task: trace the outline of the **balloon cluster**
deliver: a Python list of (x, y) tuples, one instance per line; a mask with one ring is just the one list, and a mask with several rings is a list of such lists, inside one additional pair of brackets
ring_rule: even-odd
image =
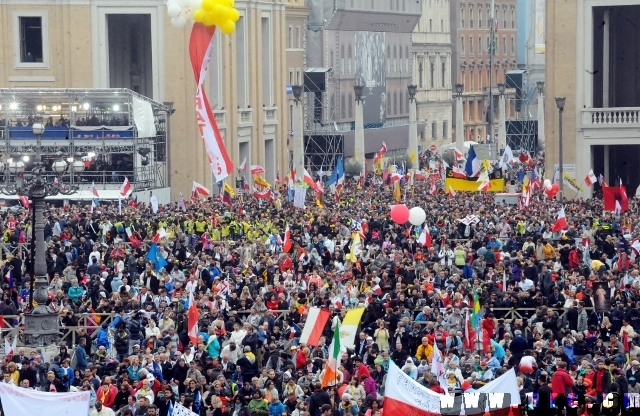
[(555, 197), (555, 196), (559, 191), (559, 185), (554, 183), (552, 184), (550, 180), (549, 179), (545, 179), (544, 184), (544, 192), (548, 199), (551, 199)]
[(200, 7), (194, 11), (193, 16), (194, 21), (204, 24), (206, 26), (216, 26), (220, 28), (222, 32), (228, 35), (233, 33), (236, 28), (235, 24), (238, 20), (240, 16), (238, 10), (234, 8), (234, 0), (202, 0)]
[(421, 207), (416, 207), (409, 209), (406, 205), (402, 204), (392, 206), (390, 213), (391, 218), (395, 223), (400, 224), (404, 224), (408, 221), (415, 226), (421, 225), (426, 219), (426, 212)]
[(168, 0), (167, 5), (167, 10), (168, 14), (171, 18), (171, 22), (173, 26), (178, 27), (184, 27), (188, 20), (193, 18), (194, 12), (199, 8), (201, 4), (201, 0)]

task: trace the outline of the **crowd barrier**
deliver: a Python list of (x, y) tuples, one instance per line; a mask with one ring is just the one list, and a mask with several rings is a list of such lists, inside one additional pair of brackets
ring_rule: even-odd
[[(115, 313), (87, 313), (75, 315), (79, 318), (78, 326), (64, 326), (58, 319), (58, 327), (61, 337), (61, 343), (65, 343), (70, 347), (76, 345), (79, 334), (78, 331), (82, 329), (93, 338), (95, 338), (103, 322), (111, 323), (115, 317)], [(506, 323), (510, 323), (517, 319), (530, 319), (536, 312), (537, 308), (493, 308), (492, 310), (499, 319), (504, 319)], [(21, 336), (23, 332), (22, 317), (15, 315), (5, 315), (0, 317), (0, 332), (3, 338), (8, 334)], [(286, 320), (290, 310), (273, 310), (272, 313), (275, 317), (276, 321)], [(558, 320), (561, 321), (563, 316), (568, 310), (565, 309), (554, 309), (558, 314)], [(524, 335), (528, 336), (531, 330), (530, 326), (524, 327)], [(236, 311), (241, 315), (248, 315), (250, 311)], [(414, 310), (413, 315), (414, 319), (422, 310)], [(426, 326), (427, 321), (412, 321)], [(20, 341), (17, 345), (22, 345)], [(61, 313), (60, 318), (64, 317)], [(586, 308), (590, 312), (590, 308)]]

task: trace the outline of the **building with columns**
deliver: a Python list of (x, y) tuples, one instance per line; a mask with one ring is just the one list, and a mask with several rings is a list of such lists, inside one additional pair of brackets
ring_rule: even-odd
[[(505, 83), (507, 72), (517, 69), (516, 53), (517, 31), (517, 0), (495, 0), (496, 40), (492, 69), (490, 65), (490, 30), (489, 25), (491, 4), (491, 0), (451, 0), (450, 7), (452, 50), (452, 85), (463, 84), (463, 124), (465, 141), (469, 140), (485, 142), (487, 137), (490, 75), (492, 85), (494, 120), (494, 134), (498, 131), (498, 112), (499, 92), (496, 84)], [(506, 118), (510, 117), (510, 106), (506, 107)]]
[[(546, 159), (547, 170), (559, 163), (559, 139), (562, 134), (563, 165), (575, 166), (576, 178), (580, 184), (592, 167), (596, 175), (602, 174), (608, 184), (618, 184), (620, 179), (626, 185), (628, 195), (635, 195), (640, 181), (638, 166), (640, 155), (640, 83), (637, 74), (637, 68), (640, 61), (640, 50), (628, 39), (636, 39), (640, 34), (640, 28), (636, 23), (640, 17), (640, 0), (569, 0), (561, 2), (548, 2), (546, 16), (546, 39), (554, 39), (546, 45), (545, 117)], [(566, 101), (562, 117), (563, 129), (559, 130), (560, 113), (556, 105), (555, 97), (565, 97)], [(597, 184), (575, 196), (588, 197), (600, 188)], [(575, 193), (565, 187), (565, 196), (572, 198)]]
[(416, 100), (417, 104), (417, 121), (425, 123), (425, 128), (419, 134), (419, 144), (424, 149), (434, 144), (438, 147), (452, 142), (452, 88), (451, 79), (452, 57), (450, 23), (451, 25), (449, 0), (423, 1), (422, 8), (423, 12), (412, 34), (413, 72), (413, 84), (417, 86)]
[[(0, 88), (38, 87), (57, 88), (128, 88), (161, 103), (171, 103), (176, 111), (171, 117), (166, 178), (175, 199), (179, 192), (189, 193), (193, 179), (216, 190), (195, 117), (195, 82), (188, 51), (191, 24), (181, 28), (173, 27), (167, 14), (165, 2), (160, 0), (79, 0), (60, 2), (41, 0), (3, 0), (0, 4), (0, 24), (6, 34), (0, 40)], [(206, 84), (206, 92), (229, 154), (236, 166), (246, 157), (247, 163), (265, 166), (267, 180), (273, 183), (279, 164), (281, 173), (288, 165), (287, 134), (289, 130), (286, 89), (289, 71), (288, 24), (291, 20), (286, 11), (287, 3), (280, 0), (238, 0), (234, 3), (241, 16), (235, 33), (229, 36), (217, 32)], [(304, 0), (289, 0), (294, 6)], [(302, 64), (296, 63), (294, 68), (302, 68)]]

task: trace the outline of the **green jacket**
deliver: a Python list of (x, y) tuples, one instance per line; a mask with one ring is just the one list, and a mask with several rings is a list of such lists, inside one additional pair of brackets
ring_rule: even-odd
[(270, 412), (269, 411), (267, 404), (264, 399), (252, 399), (249, 403), (249, 409), (252, 415), (255, 414), (253, 413), (258, 414), (266, 415)]

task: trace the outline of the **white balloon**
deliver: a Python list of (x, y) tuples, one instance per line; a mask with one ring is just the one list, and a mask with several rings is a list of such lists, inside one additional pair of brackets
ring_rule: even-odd
[(411, 224), (416, 226), (422, 224), (426, 219), (426, 212), (420, 207), (414, 207), (409, 210), (409, 221)]
[(184, 27), (186, 23), (186, 19), (184, 16), (180, 15), (180, 16), (171, 19), (171, 21), (172, 25), (179, 28)]
[(168, 5), (167, 9), (169, 17), (175, 18), (179, 16), (182, 11), (182, 7), (180, 5), (173, 3), (175, 4)]
[(550, 182), (546, 187), (545, 185), (545, 190), (549, 191), (550, 190), (552, 189), (552, 185)]
[(169, 9), (169, 6), (174, 5), (174, 4), (180, 6), (182, 5), (180, 4), (179, 0), (168, 0), (167, 2), (167, 6)]
[(549, 179), (545, 179), (543, 183), (545, 188), (548, 188), (546, 187), (551, 186), (551, 180)]

